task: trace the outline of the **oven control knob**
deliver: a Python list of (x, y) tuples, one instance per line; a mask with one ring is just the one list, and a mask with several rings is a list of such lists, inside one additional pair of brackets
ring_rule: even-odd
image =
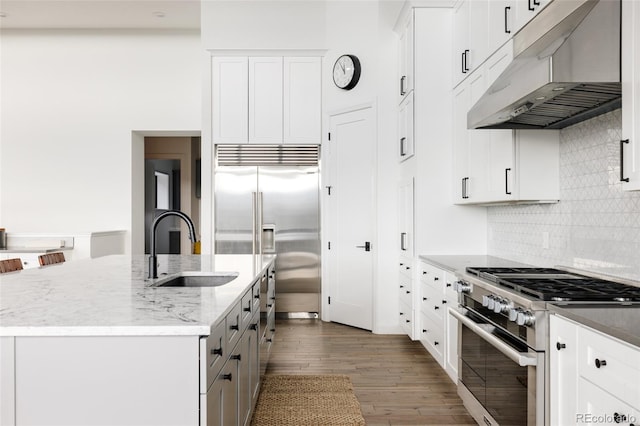
[(456, 291), (459, 293), (470, 293), (471, 291), (471, 284), (468, 283), (464, 281), (457, 281), (455, 284)]
[(523, 311), (518, 313), (517, 320), (517, 324), (521, 326), (530, 326), (534, 325), (535, 321), (535, 317), (533, 313), (529, 311)]
[(489, 310), (493, 310), (495, 306), (496, 302), (496, 296), (492, 295), (488, 296), (488, 302), (487, 307)]
[(518, 315), (521, 312), (523, 312), (522, 308), (511, 308), (509, 311), (509, 320), (516, 323)]
[(509, 312), (511, 307), (511, 302), (507, 299), (498, 297), (496, 301), (493, 309), (495, 313), (505, 313)]
[(484, 295), (482, 297), (482, 306), (484, 307), (488, 307), (489, 301), (489, 297), (491, 297), (492, 296)]

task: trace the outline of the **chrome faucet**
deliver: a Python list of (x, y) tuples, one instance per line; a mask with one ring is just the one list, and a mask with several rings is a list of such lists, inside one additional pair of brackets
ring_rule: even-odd
[(160, 221), (166, 217), (171, 216), (177, 216), (185, 221), (189, 230), (189, 238), (194, 245), (197, 241), (195, 227), (192, 220), (183, 212), (176, 210), (169, 210), (164, 212), (155, 218), (151, 226), (150, 245), (151, 254), (149, 260), (149, 278), (158, 278), (157, 271), (157, 260), (156, 237), (156, 229)]

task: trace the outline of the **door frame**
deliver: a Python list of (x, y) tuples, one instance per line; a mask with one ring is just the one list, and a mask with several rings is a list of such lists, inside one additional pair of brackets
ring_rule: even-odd
[[(320, 199), (321, 213), (321, 242), (322, 246), (321, 291), (321, 320), (331, 322), (331, 318), (327, 295), (331, 293), (331, 275), (333, 268), (329, 261), (329, 252), (327, 243), (329, 239), (330, 219), (330, 210), (326, 199), (331, 167), (328, 156), (328, 149), (321, 149), (321, 195)], [(323, 126), (324, 131), (322, 142), (328, 145), (328, 136), (332, 117), (343, 114), (371, 108), (373, 123), (373, 140), (374, 138), (372, 181), (373, 188), (373, 205), (378, 206), (378, 114), (376, 100), (326, 111), (324, 115)], [(375, 255), (373, 256), (372, 271), (372, 331), (377, 330), (377, 319), (376, 314), (378, 303), (378, 276), (376, 267), (381, 251), (378, 246), (378, 210), (374, 208), (372, 220), (372, 229), (371, 242)]]

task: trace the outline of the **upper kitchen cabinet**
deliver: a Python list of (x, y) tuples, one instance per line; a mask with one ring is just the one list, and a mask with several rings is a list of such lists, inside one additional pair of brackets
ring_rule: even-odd
[(404, 21), (399, 30), (399, 84), (399, 94), (398, 103), (400, 104), (405, 98), (414, 88), (414, 17), (412, 12)]
[(274, 144), (283, 143), (302, 144), (306, 143), (319, 144), (321, 137), (321, 57), (297, 57), (265, 56), (259, 57), (213, 56), (212, 61), (212, 134), (214, 143), (265, 143)]
[(249, 65), (248, 81), (249, 107), (248, 121), (249, 129), (249, 141), (257, 143), (281, 143), (283, 139), (283, 59), (279, 57), (252, 57), (248, 59)]
[(398, 120), (399, 118), (399, 131), (398, 142), (399, 146), (398, 151), (399, 161), (401, 162), (409, 158), (414, 155), (414, 103), (413, 105), (414, 94), (410, 93), (402, 102), (399, 107)]
[[(524, 26), (532, 19), (548, 4), (553, 0), (515, 0), (516, 2), (515, 8), (514, 33)], [(563, 0), (556, 0), (561, 1)]]
[(248, 113), (249, 109), (248, 94), (249, 87), (248, 82), (248, 57), (212, 57), (212, 108), (213, 138), (214, 142), (235, 143), (248, 142)]
[(453, 22), (453, 55), (454, 87), (467, 77), (482, 63), (487, 56), (488, 52), (489, 32), (488, 26), (489, 8), (489, 2), (486, 0), (460, 0), (454, 5)]
[(517, 0), (489, 0), (488, 27), (488, 52), (492, 52), (496, 50), (511, 38), (512, 35), (517, 31), (516, 26), (516, 16)]
[(623, 0), (622, 5), (622, 44), (621, 48), (622, 74), (622, 139), (620, 143), (620, 178), (624, 190), (640, 190), (640, 122), (638, 118), (640, 114), (640, 3), (632, 0)]
[(310, 143), (319, 144), (321, 136), (321, 57), (284, 57), (284, 143)]

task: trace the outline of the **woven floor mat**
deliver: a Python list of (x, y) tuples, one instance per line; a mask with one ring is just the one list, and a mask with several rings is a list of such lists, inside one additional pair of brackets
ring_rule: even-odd
[(365, 425), (358, 401), (355, 396), (350, 378), (345, 375), (267, 375), (262, 378), (261, 389), (252, 422), (252, 426), (300, 426), (305, 425), (330, 426)]

